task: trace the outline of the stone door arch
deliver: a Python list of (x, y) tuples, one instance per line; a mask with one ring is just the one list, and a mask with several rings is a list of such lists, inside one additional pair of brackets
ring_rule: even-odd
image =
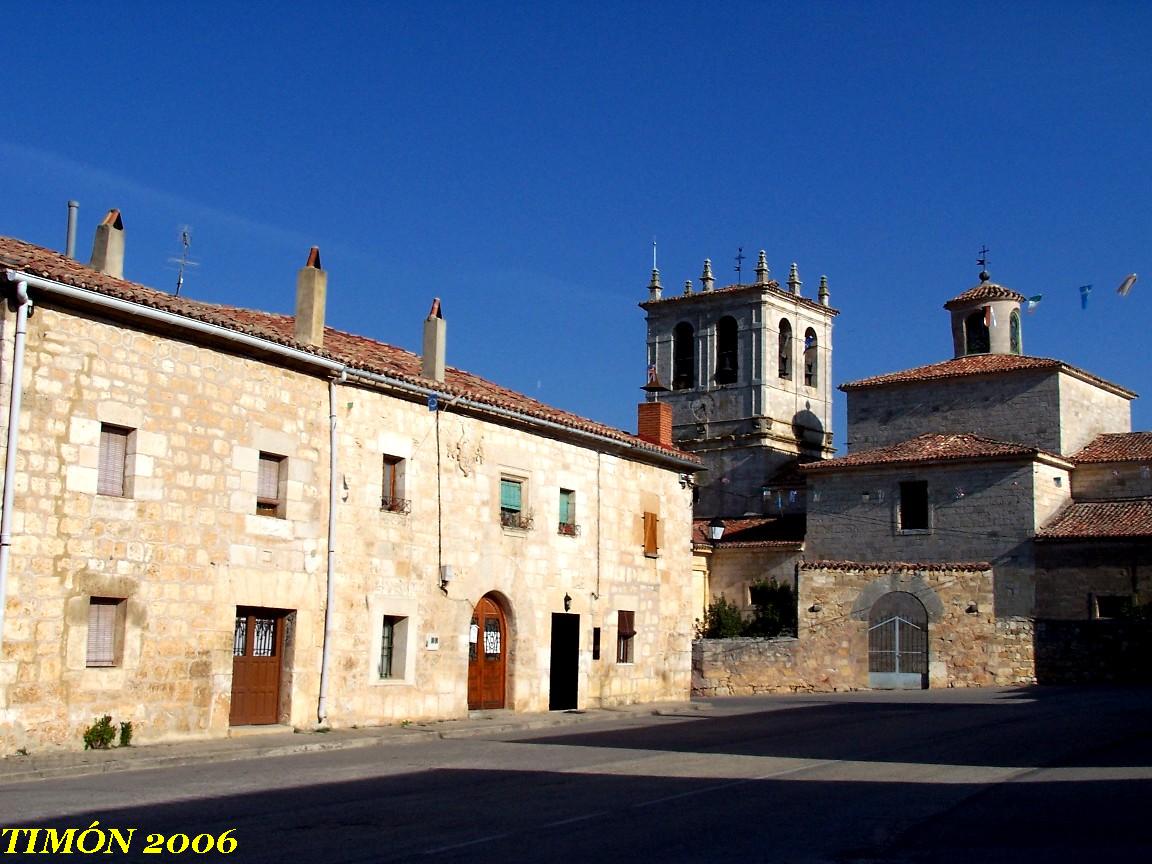
[(894, 591), (883, 595), (873, 604), (869, 614), (869, 686), (875, 689), (926, 689), (928, 684), (928, 613), (923, 603), (914, 595), (908, 592)]

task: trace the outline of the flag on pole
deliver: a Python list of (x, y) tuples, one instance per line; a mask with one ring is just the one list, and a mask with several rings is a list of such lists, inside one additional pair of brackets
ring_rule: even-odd
[(1127, 295), (1137, 279), (1137, 274), (1133, 273), (1126, 277), (1117, 289), (1116, 293), (1122, 297)]
[(1042, 300), (1042, 295), (1038, 294), (1028, 298), (1026, 302), (1026, 311), (1030, 313), (1034, 312), (1036, 308)]
[(1081, 301), (1081, 306), (1082, 310), (1087, 308), (1089, 295), (1092, 289), (1092, 284), (1082, 285), (1079, 289)]

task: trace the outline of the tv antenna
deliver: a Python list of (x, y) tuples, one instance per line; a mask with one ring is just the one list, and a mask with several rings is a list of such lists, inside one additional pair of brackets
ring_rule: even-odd
[(194, 268), (199, 264), (189, 257), (191, 226), (183, 225), (180, 229), (180, 240), (182, 249), (179, 257), (169, 257), (168, 264), (176, 265), (178, 273), (175, 292), (175, 296), (179, 296), (184, 282), (186, 269)]

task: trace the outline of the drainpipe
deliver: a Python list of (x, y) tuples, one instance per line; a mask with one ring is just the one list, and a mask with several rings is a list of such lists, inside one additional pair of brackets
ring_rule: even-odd
[[(320, 725), (327, 722), (327, 697), (329, 681), (330, 651), (334, 618), (333, 609), (335, 594), (335, 549), (336, 515), (338, 496), (337, 469), (337, 448), (336, 379), (329, 379), (330, 428), (329, 435), (330, 463), (329, 485), (330, 489), (327, 537), (326, 597), (317, 718)], [(346, 376), (341, 372), (340, 381), (346, 380)]]
[(31, 303), (27, 291), (27, 281), (16, 281), (16, 321), (8, 418), (8, 425), (3, 482), (2, 513), (0, 513), (0, 657), (2, 654), (4, 620), (7, 592), (7, 578), (10, 558), (12, 514), (14, 505), (14, 491), (22, 393), (22, 378), (28, 314)]

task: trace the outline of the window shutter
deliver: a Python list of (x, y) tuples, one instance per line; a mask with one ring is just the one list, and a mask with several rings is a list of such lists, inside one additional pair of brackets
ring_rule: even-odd
[(117, 610), (120, 601), (100, 598), (91, 598), (89, 606), (86, 665), (90, 667), (109, 667), (115, 665), (115, 638)]
[(634, 619), (635, 615), (634, 611), (628, 611), (620, 610), (618, 613), (618, 636), (625, 638), (629, 638), (635, 635), (635, 628)]
[(102, 425), (100, 438), (98, 480), (98, 494), (123, 497), (125, 490), (125, 470), (129, 429)]
[(561, 490), (559, 502), (559, 522), (562, 524), (569, 524), (574, 521), (573, 514), (573, 493), (568, 490)]
[(258, 485), (257, 498), (275, 501), (279, 499), (279, 472), (280, 460), (273, 457), (261, 455), (259, 463)]
[(518, 512), (522, 509), (521, 482), (510, 480), (501, 480), (501, 498), (500, 505), (502, 510), (506, 510)]
[(658, 524), (659, 520), (657, 514), (650, 512), (645, 512), (643, 524), (644, 530), (644, 555), (651, 557), (655, 557), (658, 553)]

